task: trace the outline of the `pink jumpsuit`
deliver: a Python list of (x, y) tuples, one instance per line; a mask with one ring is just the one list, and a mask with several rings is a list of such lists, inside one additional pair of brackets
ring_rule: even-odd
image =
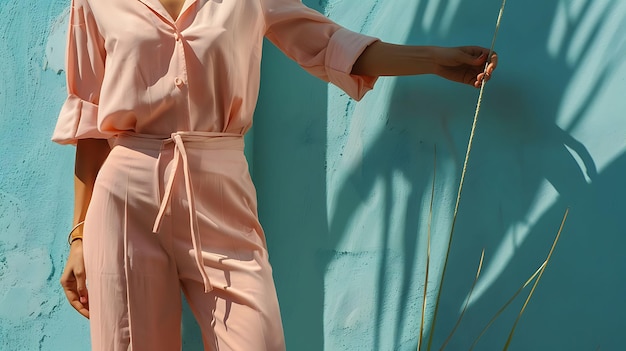
[(296, 0), (187, 0), (178, 18), (173, 19), (158, 0), (72, 0), (67, 56), (67, 79), (69, 95), (61, 110), (52, 140), (64, 144), (75, 144), (79, 138), (107, 138), (113, 149), (99, 172), (85, 222), (84, 252), (90, 303), (92, 350), (180, 350), (181, 289), (185, 294), (201, 328), (205, 350), (263, 351), (285, 349), (279, 309), (263, 233), (257, 217), (256, 196), (243, 152), (243, 136), (250, 127), (259, 89), (262, 42), (265, 36), (313, 75), (336, 84), (357, 100), (372, 88), (377, 78), (351, 75), (352, 65), (365, 48), (377, 39), (346, 30)]

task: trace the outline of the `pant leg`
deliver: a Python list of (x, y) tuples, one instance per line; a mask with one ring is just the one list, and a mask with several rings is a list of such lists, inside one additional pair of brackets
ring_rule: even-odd
[[(204, 268), (209, 276), (213, 290), (209, 293), (204, 293), (204, 285), (195, 261), (189, 234), (188, 209), (184, 201), (172, 203), (171, 221), (177, 225), (172, 230), (174, 248), (182, 286), (192, 310), (201, 328), (206, 351), (285, 351), (284, 338), (278, 302), (267, 253), (263, 231), (258, 220), (256, 205), (256, 194), (248, 172), (248, 166), (241, 150), (197, 150), (187, 148), (196, 204)], [(174, 198), (184, 198), (182, 185), (175, 189)]]
[(152, 234), (152, 227), (158, 206), (158, 184), (154, 184), (155, 156), (116, 146), (101, 169), (95, 187), (85, 223), (84, 252), (89, 296), (90, 322), (93, 350), (113, 351), (124, 350), (143, 351), (164, 351), (181, 350), (180, 330), (181, 310), (180, 287), (174, 259), (168, 250), (171, 246), (171, 236)]
[[(249, 262), (242, 267), (237, 263), (220, 267), (224, 272), (224, 277), (220, 280), (214, 275), (210, 276), (215, 288), (209, 293), (204, 293), (202, 281), (195, 279), (186, 279), (182, 282), (185, 295), (202, 331), (205, 351), (243, 351), (247, 350), (264, 351), (285, 351), (285, 346), (280, 314), (273, 283), (271, 276), (265, 277), (256, 274), (263, 272), (271, 272), (268, 267), (263, 268), (255, 262)], [(256, 272), (250, 269), (256, 266)]]

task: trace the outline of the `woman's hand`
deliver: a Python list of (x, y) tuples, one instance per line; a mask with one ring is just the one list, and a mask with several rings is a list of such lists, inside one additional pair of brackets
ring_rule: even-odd
[(497, 53), (493, 52), (486, 70), (485, 67), (489, 53), (489, 49), (475, 46), (467, 46), (454, 48), (438, 47), (433, 48), (435, 60), (435, 74), (452, 81), (471, 85), (480, 89), (483, 79), (488, 82), (497, 65), (498, 59)]
[(60, 281), (66, 296), (72, 307), (85, 317), (89, 319), (89, 314), (88, 293), (86, 285), (86, 279), (83, 254), (82, 240), (75, 240), (71, 245), (69, 255), (67, 259), (65, 268)]

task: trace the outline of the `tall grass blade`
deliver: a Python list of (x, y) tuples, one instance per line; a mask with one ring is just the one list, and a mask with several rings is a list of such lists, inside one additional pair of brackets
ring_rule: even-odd
[(430, 258), (431, 240), (431, 229), (433, 212), (433, 208), (435, 188), (436, 174), (437, 162), (437, 158), (436, 145), (434, 145), (434, 158), (433, 177), (429, 210), (428, 228), (427, 235), (427, 252), (425, 273), (423, 295), (421, 316), (420, 329), (417, 348), (417, 351), (421, 351), (421, 347), (423, 343), (423, 339), (425, 318), (425, 314), (427, 302), (427, 295), (429, 275)]
[(516, 298), (538, 275), (545, 266), (546, 262), (545, 260), (542, 264), (513, 295), (497, 312), (483, 329), (469, 349), (469, 351), (472, 351), (478, 342), (481, 338), (495, 321), (508, 307)]
[[(483, 80), (481, 85), (472, 126), (469, 139), (460, 180), (451, 227), (446, 254), (438, 289), (434, 312), (429, 335), (429, 340), (427, 350), (431, 350), (434, 334), (444, 279), (447, 268), (449, 255), (455, 227), (458, 210), (468, 163), (477, 124), (481, 104), (485, 85), (485, 80)], [(500, 25), (506, 2), (506, 0), (503, 0), (499, 13), (494, 34), (492, 40), (491, 46), (487, 61), (485, 64), (484, 73), (486, 71), (491, 59)]]
[(504, 351), (508, 350), (510, 344), (514, 334), (516, 327), (530, 300), (544, 272), (546, 267), (550, 260), (554, 250), (558, 242), (563, 228), (569, 212), (569, 208), (567, 208), (564, 215), (562, 222), (557, 234), (544, 265), (539, 274), (522, 308), (515, 321), (503, 350)]
[(459, 326), (466, 311), (468, 307), (472, 294), (477, 282), (480, 275), (483, 264), (484, 259), (485, 249), (483, 249), (481, 255), (476, 275), (463, 308), (461, 313), (455, 325), (447, 338), (441, 347), (439, 351), (443, 351), (453, 336)]

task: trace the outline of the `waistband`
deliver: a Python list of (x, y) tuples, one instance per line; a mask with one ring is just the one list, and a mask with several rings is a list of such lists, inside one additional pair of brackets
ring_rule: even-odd
[(206, 132), (177, 132), (173, 133), (168, 136), (162, 135), (156, 135), (125, 132), (114, 137), (109, 140), (111, 146), (119, 145), (131, 148), (139, 148), (153, 150), (158, 150), (169, 144), (176, 144), (175, 139), (180, 139), (184, 144), (186, 148), (195, 149), (219, 149), (244, 150), (244, 140), (243, 135), (232, 133)]
[(123, 133), (110, 140), (111, 146), (119, 145), (135, 149), (159, 150), (159, 156), (157, 162), (157, 170), (159, 169), (158, 165), (161, 161), (161, 151), (171, 143), (174, 148), (174, 155), (173, 162), (158, 213), (154, 223), (153, 230), (155, 234), (159, 233), (164, 214), (169, 206), (177, 170), (182, 166), (186, 195), (189, 208), (189, 216), (190, 232), (196, 264), (204, 283), (205, 292), (210, 292), (213, 288), (205, 270), (202, 257), (202, 249), (196, 210), (195, 199), (188, 162), (187, 149), (224, 150), (244, 150), (244, 140), (242, 135), (230, 133), (200, 132), (177, 132), (167, 136), (162, 136), (132, 133)]

